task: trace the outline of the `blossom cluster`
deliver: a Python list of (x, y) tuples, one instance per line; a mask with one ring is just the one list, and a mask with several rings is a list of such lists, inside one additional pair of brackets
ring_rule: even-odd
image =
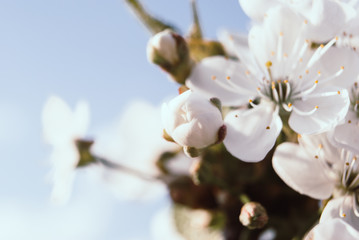
[[(252, 26), (247, 36), (224, 33), (221, 37), (229, 55), (205, 57), (191, 66), (191, 71), (184, 83), (188, 90), (163, 106), (163, 120), (168, 134), (185, 149), (191, 148), (202, 149), (218, 142), (218, 132), (225, 127), (226, 133), (223, 142), (228, 152), (242, 161), (251, 162), (261, 161), (278, 142), (273, 158), (273, 167), (282, 180), (295, 190), (316, 199), (324, 200), (329, 199), (322, 214), (319, 225), (308, 235), (308, 239), (328, 239), (328, 229), (336, 229), (329, 239), (343, 239), (343, 233), (349, 236), (344, 239), (358, 239), (359, 232), (359, 164), (357, 160), (359, 153), (359, 128), (358, 91), (359, 63), (358, 44), (359, 4), (355, 1), (320, 0), (316, 1), (275, 1), (259, 0), (253, 1), (239, 0), (240, 4), (245, 13), (252, 19)], [(222, 105), (219, 112), (208, 103), (214, 98), (220, 100)], [(298, 134), (298, 141), (288, 138), (280, 138), (281, 133), (287, 134), (294, 133)], [(164, 43), (162, 51), (172, 50)], [(222, 122), (219, 113), (224, 113)], [(167, 34), (166, 40), (171, 41)]]
[[(163, 193), (163, 185), (167, 186), (173, 201), (196, 209), (218, 209), (230, 216), (228, 208), (238, 215), (241, 223), (249, 229), (263, 228), (271, 218), (270, 213), (259, 203), (262, 199), (249, 200), (245, 193), (254, 184), (261, 189), (258, 179), (265, 179), (270, 189), (277, 183), (265, 171), (271, 171), (263, 162), (270, 160), (271, 166), (282, 181), (295, 191), (320, 201), (320, 219), (301, 236), (307, 239), (359, 239), (359, 39), (359, 0), (238, 0), (241, 7), (251, 20), (249, 34), (221, 32), (218, 41), (203, 40), (194, 4), (194, 26), (189, 37), (185, 38), (163, 24), (153, 27), (156, 22), (148, 16), (143, 20), (155, 34), (150, 38), (147, 48), (148, 60), (163, 69), (173, 81), (179, 84), (179, 95), (162, 105), (161, 110), (143, 103), (131, 106), (117, 126), (100, 134), (94, 142), (84, 139), (89, 117), (88, 106), (80, 102), (73, 113), (61, 99), (54, 97), (49, 100), (44, 109), (43, 118), (45, 137), (55, 148), (52, 157), (55, 167), (54, 179), (55, 183), (54, 197), (69, 197), (69, 186), (76, 168), (95, 164), (100, 167), (102, 176), (121, 195), (143, 197), (148, 193)], [(232, 172), (243, 165), (252, 170), (251, 176)], [(230, 230), (224, 232), (224, 239), (234, 239)], [(137, 112), (147, 115), (146, 119), (136, 117)], [(236, 205), (239, 198), (242, 210)], [(232, 220), (227, 220), (226, 225), (230, 225)]]

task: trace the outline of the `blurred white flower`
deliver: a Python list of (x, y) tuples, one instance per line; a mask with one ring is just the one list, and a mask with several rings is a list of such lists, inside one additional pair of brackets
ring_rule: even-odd
[[(248, 41), (251, 54), (241, 50), (246, 47), (239, 40), (238, 53), (239, 62), (221, 57), (213, 57), (205, 59), (196, 65), (186, 83), (194, 91), (205, 95), (219, 98), (225, 106), (237, 106), (245, 104), (248, 100), (252, 108), (231, 111), (225, 118), (225, 123), (227, 127), (227, 135), (224, 141), (227, 150), (235, 156), (246, 161), (261, 161), (273, 146), (282, 128), (281, 116), (289, 117), (288, 123), (293, 130), (301, 134), (311, 134), (323, 132), (336, 126), (346, 115), (349, 105), (348, 93), (345, 87), (352, 78), (345, 78), (341, 76), (346, 70), (352, 77), (357, 74), (358, 69), (354, 64), (359, 64), (359, 57), (339, 54), (331, 46), (338, 40), (335, 38), (325, 45), (321, 45), (314, 53), (310, 48), (310, 43), (301, 35), (307, 24), (303, 18), (287, 8), (277, 6), (269, 10), (263, 24), (254, 26), (250, 31)], [(330, 61), (331, 71), (321, 71), (325, 61)], [(297, 26), (297, 30), (293, 31), (292, 26)], [(260, 100), (259, 104), (255, 103)]]
[(355, 229), (359, 230), (359, 167), (358, 154), (333, 146), (329, 141), (326, 134), (306, 136), (298, 137), (299, 145), (294, 143), (284, 143), (279, 145), (274, 154), (272, 163), (275, 171), (282, 179), (285, 183), (298, 192), (309, 196), (316, 199), (327, 199), (331, 196), (335, 197), (326, 206), (322, 214), (320, 222), (335, 218), (340, 218), (352, 225)]
[(50, 159), (53, 165), (52, 177), (54, 185), (52, 193), (52, 200), (56, 203), (66, 203), (70, 197), (72, 184), (75, 174), (75, 169), (79, 161), (79, 153), (75, 144), (75, 140), (83, 138), (85, 135), (89, 125), (89, 107), (87, 103), (83, 101), (78, 102), (73, 112), (68, 105), (59, 97), (53, 96), (48, 99), (45, 105), (42, 114), (42, 120), (44, 136), (46, 142), (53, 146), (53, 150)]
[(306, 19), (307, 25), (302, 34), (306, 38), (312, 41), (322, 42), (329, 41), (336, 36), (338, 36), (346, 27), (350, 27), (352, 22), (355, 22), (355, 17), (357, 16), (357, 12), (355, 8), (355, 1), (322, 0), (238, 0), (244, 12), (252, 19), (258, 22), (263, 21), (267, 16), (267, 12), (271, 9), (279, 6), (283, 6), (291, 9), (294, 13), (299, 15)]
[(223, 123), (222, 114), (219, 108), (213, 104), (210, 100), (205, 98), (198, 94), (188, 90), (171, 100), (168, 104), (164, 103), (162, 107), (162, 118), (166, 132), (176, 142), (180, 145), (186, 147), (192, 147), (200, 149), (206, 147), (219, 141), (224, 140), (220, 130), (223, 129)]
[[(162, 136), (161, 112), (159, 107), (155, 107), (146, 102), (140, 101), (135, 101), (128, 105), (118, 121), (100, 131), (96, 137), (96, 140), (91, 150), (94, 155), (104, 158), (112, 162), (117, 163), (134, 170), (139, 174), (135, 175), (125, 171), (112, 170), (107, 168), (104, 169), (104, 177), (106, 182), (110, 188), (120, 199), (129, 200), (147, 200), (163, 196), (166, 192), (166, 186), (160, 181), (156, 181), (154, 178), (160, 175), (160, 169), (156, 166), (156, 162), (164, 152), (175, 152), (179, 151), (178, 145), (164, 140)], [(189, 168), (192, 160), (182, 154), (177, 154), (175, 158), (170, 160), (168, 167), (174, 174), (188, 174)], [(153, 178), (150, 182), (147, 177)], [(139, 177), (140, 173), (144, 178)]]

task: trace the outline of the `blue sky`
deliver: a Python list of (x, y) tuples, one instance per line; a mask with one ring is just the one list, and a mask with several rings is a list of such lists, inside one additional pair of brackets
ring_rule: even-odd
[[(7, 239), (59, 239), (121, 239), (125, 240), (138, 239), (148, 239), (148, 222), (157, 209), (167, 203), (166, 199), (144, 204), (118, 201), (100, 185), (94, 182), (81, 173), (76, 182), (73, 197), (68, 205), (63, 207), (52, 206), (49, 201), (51, 186), (45, 179), (51, 167), (47, 162), (50, 148), (44, 144), (41, 131), (41, 112), (46, 99), (53, 94), (60, 96), (72, 106), (80, 99), (86, 99), (91, 107), (91, 124), (90, 133), (116, 119), (128, 103), (136, 99), (143, 99), (158, 105), (167, 96), (176, 94), (177, 88), (157, 67), (148, 63), (146, 57), (146, 45), (150, 35), (136, 19), (121, 0), (0, 0), (0, 148), (1, 152), (0, 185), (0, 239)], [(227, 29), (244, 33), (247, 29), (247, 22), (236, 0), (198, 0), (198, 6), (205, 36), (209, 38), (215, 38), (218, 29)], [(185, 32), (191, 23), (189, 1), (179, 0), (143, 0), (145, 5), (151, 12), (175, 24)]]

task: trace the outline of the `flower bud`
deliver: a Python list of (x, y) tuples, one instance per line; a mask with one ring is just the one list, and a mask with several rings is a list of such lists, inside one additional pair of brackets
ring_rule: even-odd
[(189, 90), (171, 100), (168, 104), (164, 103), (162, 107), (162, 117), (165, 129), (168, 135), (177, 143), (187, 149), (193, 150), (193, 148), (198, 149), (204, 148), (210, 145), (217, 143), (223, 139), (223, 121), (221, 112), (215, 104), (198, 94)]
[(179, 59), (179, 57), (177, 51), (177, 45), (176, 40), (173, 35), (174, 34), (171, 30), (167, 29), (155, 35), (151, 38), (148, 44), (147, 51), (147, 55), (149, 59), (149, 61), (151, 61), (156, 58), (157, 54), (158, 55), (168, 62), (173, 65), (177, 63)]
[(179, 35), (168, 29), (165, 30), (153, 36), (149, 41), (147, 48), (147, 56), (149, 61), (161, 67), (165, 71), (178, 83), (183, 84), (189, 75), (192, 68), (192, 63), (186, 41)]
[(244, 204), (241, 210), (241, 212), (239, 218), (240, 222), (245, 226), (250, 229), (258, 229), (263, 227), (267, 224), (268, 220), (268, 218), (266, 210), (260, 203), (254, 202), (249, 202), (245, 204)]

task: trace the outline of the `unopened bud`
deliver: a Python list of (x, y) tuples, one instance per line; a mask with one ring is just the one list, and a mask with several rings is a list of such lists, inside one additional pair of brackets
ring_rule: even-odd
[(153, 61), (157, 56), (158, 55), (162, 58), (168, 62), (173, 65), (177, 63), (179, 59), (179, 57), (177, 51), (177, 44), (175, 39), (173, 35), (174, 34), (171, 30), (167, 29), (153, 36), (150, 40), (148, 44), (147, 51), (147, 55), (149, 59), (149, 61)]
[(260, 203), (254, 202), (249, 202), (245, 204), (244, 204), (241, 210), (241, 212), (239, 218), (240, 222), (245, 226), (250, 229), (258, 229), (263, 227), (267, 224), (268, 220), (268, 216), (266, 210)]
[(189, 75), (192, 68), (192, 63), (186, 41), (179, 35), (168, 29), (158, 33), (151, 38), (147, 46), (147, 56), (149, 61), (161, 67), (165, 71), (178, 83), (183, 84)]
[(198, 94), (189, 90), (171, 100), (168, 104), (164, 102), (162, 109), (162, 118), (165, 129), (168, 135), (178, 144), (186, 148), (184, 149), (186, 154), (191, 156), (195, 156), (199, 152), (195, 149), (201, 149), (209, 146), (223, 140), (225, 133), (225, 128), (223, 125), (222, 113), (211, 101)]

